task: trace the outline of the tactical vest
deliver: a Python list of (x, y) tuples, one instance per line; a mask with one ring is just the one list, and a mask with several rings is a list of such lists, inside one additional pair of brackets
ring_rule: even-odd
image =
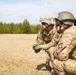
[(53, 35), (53, 31), (49, 32), (45, 31), (47, 30), (42, 30), (41, 33), (43, 41), (47, 44), (48, 43), (52, 40)]

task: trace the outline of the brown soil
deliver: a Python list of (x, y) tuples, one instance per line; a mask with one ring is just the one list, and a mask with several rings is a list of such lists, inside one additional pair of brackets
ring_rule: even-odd
[(32, 45), (36, 43), (36, 38), (37, 34), (0, 34), (0, 75), (50, 75), (50, 73), (45, 67), (44, 65), (43, 69), (39, 70), (36, 69), (38, 65), (45, 63), (46, 57), (46, 53), (44, 51), (40, 51), (42, 52), (36, 54), (33, 50), (32, 47)]

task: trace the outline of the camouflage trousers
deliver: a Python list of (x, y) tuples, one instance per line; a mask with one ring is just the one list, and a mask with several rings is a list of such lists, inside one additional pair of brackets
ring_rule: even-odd
[(58, 75), (76, 75), (76, 60), (70, 59), (69, 59), (65, 61), (60, 61), (56, 59), (53, 61), (53, 65), (54, 69)]
[(56, 49), (56, 47), (51, 47), (50, 49), (46, 50), (47, 54), (47, 57), (46, 62), (48, 63), (49, 62), (50, 67), (53, 68), (52, 63), (54, 59), (54, 55), (53, 54)]

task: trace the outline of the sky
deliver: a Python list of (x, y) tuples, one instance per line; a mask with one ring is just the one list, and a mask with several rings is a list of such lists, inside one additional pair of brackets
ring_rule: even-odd
[(73, 13), (76, 19), (76, 0), (0, 0), (0, 22), (4, 22), (9, 23), (13, 22), (14, 23), (18, 23), (23, 22), (24, 19), (27, 19), (30, 23), (31, 24), (35, 24), (40, 23), (39, 20), (39, 19), (42, 15), (49, 14), (54, 17), (58, 14), (57, 13), (61, 12), (62, 11), (69, 11)]

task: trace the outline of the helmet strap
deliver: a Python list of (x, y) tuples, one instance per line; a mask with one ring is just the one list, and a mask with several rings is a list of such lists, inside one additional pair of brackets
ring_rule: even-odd
[(59, 21), (64, 22), (70, 22), (74, 23), (74, 20), (70, 19), (64, 19)]
[(76, 27), (76, 19), (74, 19), (74, 24)]

